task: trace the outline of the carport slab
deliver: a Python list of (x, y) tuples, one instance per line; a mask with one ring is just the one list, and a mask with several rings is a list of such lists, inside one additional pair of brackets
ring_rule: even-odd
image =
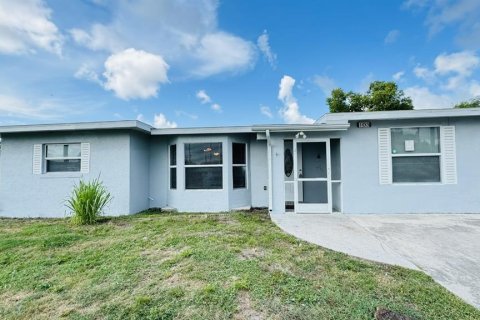
[(361, 258), (423, 271), (430, 275), (439, 283), (466, 301), (480, 308), (480, 215), (467, 215), (451, 214), (445, 215), (429, 214), (421, 215), (417, 214), (387, 215), (344, 215), (340, 214), (326, 215), (315, 214), (309, 215), (283, 214), (279, 215), (271, 215), (273, 221), (286, 232), (309, 242), (337, 251)]

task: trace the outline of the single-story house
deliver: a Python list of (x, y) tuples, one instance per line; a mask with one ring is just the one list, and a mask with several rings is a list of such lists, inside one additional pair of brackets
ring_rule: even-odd
[(105, 213), (110, 215), (131, 214), (150, 208), (165, 208), (188, 212), (215, 212), (266, 206), (272, 214), (297, 213), (342, 213), (347, 214), (388, 213), (480, 213), (480, 109), (443, 109), (427, 110), (325, 114), (313, 125), (259, 125), (226, 127), (157, 129), (138, 121), (125, 121), (32, 125), (1, 126), (0, 183), (0, 216), (15, 217), (63, 217), (66, 213), (64, 202), (80, 179), (91, 180), (99, 176), (114, 198)]

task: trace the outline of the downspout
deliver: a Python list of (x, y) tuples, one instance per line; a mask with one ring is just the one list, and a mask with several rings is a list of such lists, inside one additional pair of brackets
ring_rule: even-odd
[(268, 207), (269, 213), (271, 213), (273, 208), (273, 192), (272, 185), (273, 187), (272, 166), (272, 150), (271, 141), (270, 130), (266, 129), (267, 147), (267, 152), (268, 172)]

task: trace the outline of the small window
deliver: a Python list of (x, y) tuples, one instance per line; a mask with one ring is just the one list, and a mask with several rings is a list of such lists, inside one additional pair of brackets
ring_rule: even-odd
[(45, 164), (46, 172), (80, 172), (81, 168), (81, 150), (80, 143), (76, 143), (74, 144), (49, 144), (45, 145)]
[(216, 142), (214, 143), (195, 143), (185, 144), (185, 189), (223, 189), (223, 161), (222, 142)]
[(170, 177), (170, 189), (176, 189), (177, 187), (177, 165), (176, 167), (177, 162), (176, 157), (177, 159), (176, 152), (176, 145), (170, 145), (169, 152), (169, 157)]
[(434, 182), (441, 182), (440, 157), (441, 157), (440, 142), (440, 131), (438, 127), (421, 127), (417, 128), (391, 128), (391, 135), (392, 173), (392, 181), (395, 183), (411, 183)]
[(247, 168), (246, 144), (242, 143), (232, 143), (232, 165), (233, 187), (234, 189), (241, 188), (246, 188), (247, 185), (246, 180), (246, 171), (247, 173), (246, 166)]

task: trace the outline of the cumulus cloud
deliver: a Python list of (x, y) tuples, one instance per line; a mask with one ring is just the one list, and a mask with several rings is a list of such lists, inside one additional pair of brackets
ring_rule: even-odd
[(154, 115), (154, 124), (153, 122), (154, 127), (159, 128), (175, 128), (177, 127), (177, 123), (172, 121), (167, 120), (166, 116), (164, 114), (160, 113)]
[(330, 96), (331, 92), (335, 87), (336, 86), (335, 81), (331, 78), (325, 75), (315, 75), (313, 79), (313, 81), (323, 92), (325, 96)]
[(272, 50), (269, 41), (269, 36), (266, 29), (258, 38), (257, 41), (257, 45), (260, 50), (271, 66), (271, 67), (275, 69), (276, 68), (276, 64), (277, 56)]
[(202, 78), (217, 74), (226, 73), (234, 74), (248, 69), (254, 65), (256, 54), (256, 50), (253, 43), (235, 35), (219, 29), (217, 20), (218, 0), (188, 1), (174, 1), (140, 0), (135, 2), (127, 1), (116, 1), (108, 2), (104, 5), (112, 14), (112, 20), (107, 23), (96, 23), (87, 29), (75, 28), (69, 31), (72, 37), (78, 44), (97, 51), (105, 51), (113, 53), (132, 47), (141, 49), (151, 53), (160, 54), (171, 66), (184, 75)]
[(443, 53), (436, 57), (434, 64), (435, 64), (435, 73), (441, 74), (456, 73), (461, 76), (470, 76), (474, 70), (480, 66), (480, 59), (474, 52), (470, 51), (463, 51), (450, 54)]
[(160, 85), (168, 82), (167, 72), (170, 67), (161, 56), (149, 53), (142, 50), (137, 50), (130, 48), (118, 53), (113, 54), (106, 60), (104, 76), (107, 80), (104, 84), (105, 89), (111, 90), (120, 98), (126, 100), (137, 98), (145, 99), (156, 96)]
[(384, 43), (387, 44), (391, 44), (397, 41), (397, 40), (400, 35), (400, 31), (398, 30), (392, 30), (390, 31), (389, 31), (384, 40)]
[(288, 75), (284, 75), (280, 82), (279, 88), (278, 99), (282, 102), (284, 106), (280, 111), (280, 114), (286, 123), (293, 124), (291, 123), (309, 124), (313, 124), (314, 120), (306, 116), (301, 114), (299, 106), (297, 101), (293, 94), (293, 90), (295, 83), (295, 79)]
[(413, 72), (417, 78), (421, 79), (428, 82), (433, 82), (435, 79), (435, 72), (425, 67), (423, 67), (419, 65), (418, 64), (415, 68), (414, 66)]
[(234, 73), (242, 71), (253, 66), (255, 52), (251, 43), (247, 42), (240, 38), (223, 32), (208, 34), (203, 37), (195, 51), (195, 59), (199, 62), (198, 66), (192, 69), (193, 74), (200, 77), (206, 77), (225, 72)]
[(415, 86), (404, 89), (405, 94), (411, 98), (415, 109), (433, 109), (448, 108), (453, 106), (453, 101), (448, 95), (444, 94), (436, 94), (430, 91), (430, 89), (426, 87)]
[(199, 90), (198, 92), (197, 90), (196, 96), (202, 104), (206, 104), (211, 102), (212, 101), (210, 97), (206, 92), (205, 90)]
[(262, 105), (260, 107), (260, 113), (269, 118), (273, 118), (273, 114), (270, 108), (270, 107)]
[(51, 10), (42, 0), (24, 0), (20, 1), (0, 0), (0, 52), (8, 54), (31, 53), (36, 51), (36, 49), (41, 49), (59, 55), (62, 53), (62, 48), (63, 38), (57, 27), (51, 20)]
[(405, 74), (405, 72), (403, 71), (399, 71), (392, 75), (392, 78), (396, 81), (401, 81), (403, 77)]

